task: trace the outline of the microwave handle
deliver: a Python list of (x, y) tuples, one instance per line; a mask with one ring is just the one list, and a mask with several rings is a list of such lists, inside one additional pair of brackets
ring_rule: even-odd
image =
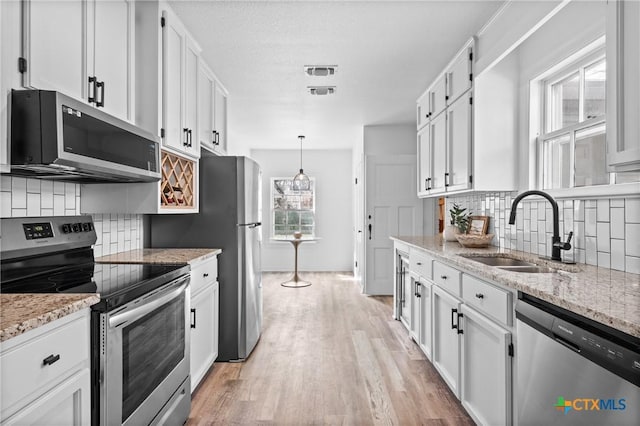
[(183, 292), (189, 284), (190, 276), (182, 277), (177, 279), (163, 287), (162, 291), (157, 291), (150, 300), (145, 300), (142, 306), (137, 307), (130, 310), (125, 310), (122, 312), (109, 317), (109, 328), (117, 328), (130, 322), (136, 320), (153, 311), (164, 304), (173, 299)]

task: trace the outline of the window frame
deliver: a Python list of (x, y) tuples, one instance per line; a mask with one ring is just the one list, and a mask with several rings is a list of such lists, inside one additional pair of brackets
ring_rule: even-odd
[[(282, 211), (287, 212), (296, 211), (300, 213), (305, 212), (311, 212), (313, 219), (312, 230), (311, 234), (303, 234), (303, 237), (311, 238), (315, 238), (316, 232), (316, 216), (317, 192), (316, 179), (313, 177), (309, 177), (311, 183), (311, 187), (310, 191), (312, 192), (313, 200), (313, 207), (310, 209), (275, 209), (275, 199), (276, 195), (275, 184), (276, 181), (293, 181), (293, 177), (272, 177), (270, 180), (270, 204), (271, 222), (270, 226), (271, 238), (275, 240), (280, 239), (285, 239), (293, 234), (293, 230), (290, 234), (276, 234), (275, 211)], [(296, 194), (287, 194), (291, 196)]]

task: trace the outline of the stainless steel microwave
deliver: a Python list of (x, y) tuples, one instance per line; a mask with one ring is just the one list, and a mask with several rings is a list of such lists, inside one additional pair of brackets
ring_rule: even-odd
[(157, 137), (146, 131), (84, 103), (56, 91), (34, 90), (13, 90), (11, 94), (11, 174), (37, 178), (82, 182), (135, 182), (158, 181), (160, 177), (160, 146)]

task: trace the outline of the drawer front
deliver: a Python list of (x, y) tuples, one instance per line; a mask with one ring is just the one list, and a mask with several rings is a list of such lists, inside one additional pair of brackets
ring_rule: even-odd
[(216, 282), (218, 274), (217, 269), (217, 257), (212, 258), (197, 264), (191, 268), (191, 294), (193, 295), (199, 292), (199, 290), (203, 288), (207, 285)]
[(432, 260), (429, 256), (422, 252), (416, 250), (410, 249), (409, 255), (410, 269), (413, 272), (424, 278), (431, 280), (432, 276)]
[(87, 314), (73, 321), (42, 334), (38, 329), (33, 330), (35, 337), (3, 353), (0, 357), (0, 363), (2, 370), (1, 401), (4, 415), (4, 409), (11, 409), (12, 405), (31, 395), (35, 397), (44, 392), (82, 367), (88, 367), (90, 343), (89, 338), (89, 319)]
[(452, 294), (459, 297), (461, 293), (460, 289), (461, 281), (461, 272), (456, 269), (441, 263), (438, 261), (433, 261), (433, 277), (432, 281)]
[(462, 296), (466, 303), (480, 311), (498, 320), (506, 325), (511, 325), (511, 293), (463, 273), (462, 282)]

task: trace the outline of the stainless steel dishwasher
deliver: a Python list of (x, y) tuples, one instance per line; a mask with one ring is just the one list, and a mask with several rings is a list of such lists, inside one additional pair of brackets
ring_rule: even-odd
[(516, 415), (518, 425), (640, 425), (640, 339), (578, 315), (523, 293), (519, 293), (516, 308), (517, 345), (516, 350)]

